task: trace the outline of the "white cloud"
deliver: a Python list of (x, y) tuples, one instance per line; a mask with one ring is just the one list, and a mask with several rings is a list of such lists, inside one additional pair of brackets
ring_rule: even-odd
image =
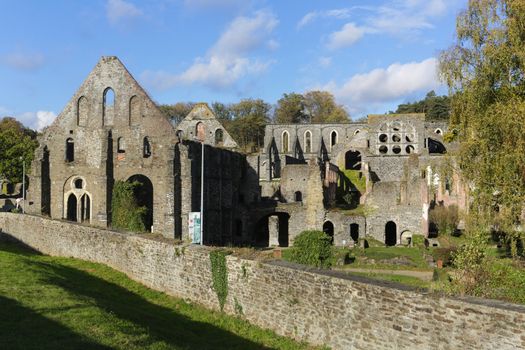
[(355, 23), (347, 23), (338, 31), (332, 33), (329, 37), (327, 45), (330, 49), (337, 49), (345, 47), (350, 46), (363, 37), (366, 31), (366, 29), (362, 27), (358, 27)]
[(252, 57), (253, 53), (263, 48), (275, 49), (279, 44), (270, 37), (278, 22), (277, 18), (270, 12), (258, 11), (251, 17), (239, 16), (232, 21), (214, 45), (208, 52), (206, 56), (197, 58), (191, 66), (180, 74), (172, 74), (164, 72), (157, 72), (145, 71), (142, 76), (146, 83), (160, 90), (167, 89), (178, 84), (200, 84), (213, 88), (219, 89), (232, 86), (244, 76), (262, 73), (273, 61), (265, 61)]
[(53, 122), (57, 115), (53, 112), (49, 111), (38, 111), (36, 112), (26, 112), (16, 116), (16, 120), (17, 119), (25, 125), (33, 129), (40, 131), (44, 128), (49, 125)]
[(132, 3), (121, 0), (108, 0), (106, 6), (106, 14), (108, 19), (111, 24), (117, 24), (122, 21), (132, 19), (143, 15), (142, 11)]
[(333, 93), (339, 101), (347, 105), (351, 111), (366, 111), (372, 106), (386, 103), (398, 100), (408, 95), (420, 92), (426, 92), (440, 86), (437, 75), (437, 60), (434, 58), (429, 58), (419, 62), (412, 62), (403, 64), (399, 63), (395, 63), (385, 68), (379, 68), (363, 74), (357, 74), (349, 78), (341, 86), (332, 81), (326, 84), (323, 88)]
[(353, 8), (348, 8), (336, 9), (324, 11), (316, 11), (310, 12), (303, 16), (297, 25), (297, 28), (301, 28), (318, 18), (331, 18), (342, 19), (349, 18), (352, 10), (359, 7), (351, 7)]
[(40, 53), (14, 52), (3, 56), (2, 61), (8, 66), (15, 69), (25, 71), (30, 71), (35, 70), (41, 67), (44, 63), (44, 56)]
[(331, 57), (321, 56), (318, 61), (320, 66), (323, 67), (328, 67), (330, 66), (332, 62), (332, 58)]
[(184, 0), (184, 6), (192, 8), (214, 8), (235, 7), (247, 4), (245, 0)]

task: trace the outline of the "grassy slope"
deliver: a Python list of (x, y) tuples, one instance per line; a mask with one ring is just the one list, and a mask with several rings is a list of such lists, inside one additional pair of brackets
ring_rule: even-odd
[(200, 307), (149, 289), (129, 279), (123, 274), (103, 265), (67, 258), (58, 258), (34, 254), (13, 244), (0, 243), (0, 349), (179, 349), (303, 349), (309, 347), (286, 338), (277, 336), (272, 332), (255, 327), (245, 321)]

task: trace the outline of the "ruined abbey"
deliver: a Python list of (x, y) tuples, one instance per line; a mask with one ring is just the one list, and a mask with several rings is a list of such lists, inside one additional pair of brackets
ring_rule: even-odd
[[(429, 235), (428, 213), (430, 206), (455, 204), (464, 209), (466, 201), (464, 186), (454, 173), (444, 176), (435, 170), (448, 160), (442, 138), (447, 129), (446, 123), (428, 122), (423, 114), (370, 115), (365, 123), (323, 124), (272, 124), (266, 126), (264, 147), (259, 154), (245, 155), (237, 151), (237, 144), (206, 104), (198, 104), (177, 126), (171, 123), (116, 57), (103, 57), (77, 91), (51, 126), (44, 131), (32, 165), (27, 212), (99, 227), (111, 227), (111, 200), (115, 180), (142, 182), (138, 202), (147, 208), (146, 225), (151, 231), (169, 238), (189, 239), (188, 214), (200, 210), (201, 183), (204, 179), (204, 235), (206, 244), (226, 244), (268, 246), (289, 246), (300, 232), (307, 229), (321, 229), (331, 235), (335, 245), (349, 244), (365, 237), (372, 237), (388, 245), (404, 244), (414, 234)], [(204, 147), (204, 178), (201, 180), (201, 156)]]

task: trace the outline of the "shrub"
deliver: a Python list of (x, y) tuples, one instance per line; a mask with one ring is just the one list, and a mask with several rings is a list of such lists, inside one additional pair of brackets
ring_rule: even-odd
[(444, 261), (443, 262), (443, 266), (451, 266), (453, 262), (453, 258), (457, 251), (458, 250), (454, 247), (450, 247), (452, 248), (436, 248), (432, 251), (432, 255), (433, 255), (435, 261), (440, 260)]
[(446, 206), (437, 206), (429, 212), (429, 221), (437, 226), (439, 234), (446, 234), (450, 235), (454, 232), (457, 226), (459, 220), (458, 215), (458, 207), (455, 205)]
[(330, 267), (332, 263), (332, 252), (331, 237), (321, 231), (311, 230), (313, 231), (303, 231), (295, 239), (293, 248), (291, 249), (290, 260), (298, 263), (317, 267), (326, 268)]
[(112, 202), (112, 227), (123, 229), (135, 232), (142, 232), (146, 231), (145, 222), (145, 216), (147, 212), (147, 208), (143, 206), (142, 207), (138, 205), (134, 193), (137, 187), (143, 185), (139, 182), (116, 181), (113, 189)]
[(412, 237), (412, 245), (417, 248), (426, 248), (425, 242), (426, 238), (423, 235), (419, 234), (413, 234)]

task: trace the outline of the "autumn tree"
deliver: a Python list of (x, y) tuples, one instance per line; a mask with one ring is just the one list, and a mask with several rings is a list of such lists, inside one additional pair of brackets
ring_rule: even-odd
[(291, 93), (287, 94), (285, 93), (282, 98), (277, 101), (277, 106), (276, 106), (274, 119), (276, 123), (284, 124), (301, 123), (307, 121), (307, 117), (304, 112), (304, 99), (303, 95), (295, 93)]
[(503, 233), (509, 241), (513, 255), (517, 254), (518, 240), (523, 239), (525, 185), (525, 2), (521, 0), (470, 0), (467, 9), (457, 17), (457, 42), (441, 54), (440, 61), (441, 76), (449, 87), (452, 100), (451, 127), (456, 128), (461, 147), (458, 158), (463, 175), (470, 185), (472, 201), (468, 229), (471, 236), (483, 240), (490, 229)]
[(241, 148), (248, 152), (256, 151), (263, 146), (264, 140), (264, 129), (269, 120), (271, 105), (260, 99), (244, 99), (238, 103), (229, 105), (231, 120), (224, 125), (228, 131), (239, 144)]
[(308, 91), (305, 95), (296, 93), (284, 94), (282, 98), (278, 100), (274, 117), (275, 122), (282, 124), (311, 123), (340, 123), (349, 121), (349, 115), (343, 106), (337, 104), (332, 94), (326, 91)]
[(5, 178), (14, 183), (22, 182), (23, 164), (24, 160), (28, 170), (33, 158), (34, 151), (38, 145), (36, 138), (36, 131), (25, 127), (18, 121), (11, 117), (5, 117), (0, 120), (0, 178)]
[(181, 121), (188, 115), (195, 105), (195, 103), (191, 102), (179, 102), (172, 105), (167, 104), (159, 105), (159, 108), (171, 122), (175, 125)]

